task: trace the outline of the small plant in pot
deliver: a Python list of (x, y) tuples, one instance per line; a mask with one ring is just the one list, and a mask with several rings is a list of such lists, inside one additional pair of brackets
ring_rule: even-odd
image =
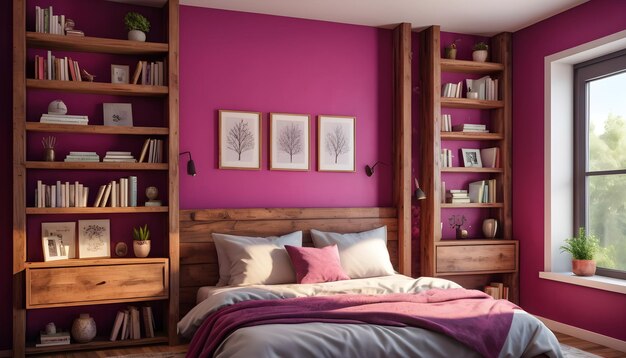
[(487, 60), (488, 54), (488, 45), (484, 42), (477, 42), (473, 47), (473, 51), (472, 56), (474, 61), (479, 62), (484, 62)]
[(460, 42), (460, 39), (456, 39), (456, 40), (447, 46), (445, 48), (445, 58), (448, 59), (456, 59), (457, 51), (457, 42)]
[(593, 235), (587, 235), (584, 228), (580, 227), (578, 231), (578, 235), (573, 238), (565, 239), (565, 245), (561, 246), (561, 252), (569, 252), (572, 256), (572, 263), (573, 273), (579, 276), (591, 276), (595, 274), (596, 268), (596, 262), (593, 258), (599, 248), (598, 241)]
[(128, 31), (129, 29), (128, 38), (129, 40), (145, 42), (146, 38), (146, 34), (150, 29), (150, 22), (142, 15), (138, 13), (134, 12), (130, 12), (125, 15), (124, 22)]
[(148, 229), (147, 224), (142, 227), (137, 228), (133, 228), (133, 247), (134, 253), (136, 257), (144, 258), (148, 256), (150, 251), (151, 244), (150, 237), (150, 230)]

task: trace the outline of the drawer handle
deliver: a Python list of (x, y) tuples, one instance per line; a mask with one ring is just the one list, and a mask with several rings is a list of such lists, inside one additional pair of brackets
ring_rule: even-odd
[(97, 285), (102, 285), (106, 284), (106, 281), (102, 281), (96, 284)]

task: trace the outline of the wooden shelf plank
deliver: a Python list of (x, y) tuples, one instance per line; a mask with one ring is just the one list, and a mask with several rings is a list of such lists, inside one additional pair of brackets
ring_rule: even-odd
[(486, 62), (479, 62), (462, 60), (440, 59), (441, 69), (442, 72), (456, 72), (478, 74), (487, 74), (492, 73), (499, 72), (504, 70), (504, 65), (500, 63)]
[(488, 245), (509, 244), (514, 244), (518, 241), (514, 240), (490, 239), (443, 239), (435, 242), (435, 246), (455, 246), (478, 245)]
[(168, 206), (139, 206), (135, 207), (80, 207), (58, 208), (40, 208), (30, 207), (26, 208), (26, 214), (30, 215), (53, 214), (108, 214), (131, 213), (151, 213), (168, 212)]
[(461, 276), (478, 275), (484, 275), (502, 273), (514, 273), (518, 271), (516, 270), (489, 270), (487, 271), (472, 271), (456, 272), (436, 273), (435, 276), (436, 277)]
[(125, 127), (97, 125), (80, 125), (56, 124), (33, 122), (26, 122), (26, 130), (34, 132), (45, 132), (68, 133), (99, 134), (128, 135), (169, 135), (169, 129), (165, 127)]
[(168, 258), (95, 258), (93, 259), (72, 259), (43, 262), (29, 262), (25, 263), (26, 268), (34, 269), (43, 268), (68, 267), (99, 266), (104, 265), (125, 265), (140, 264), (163, 263), (168, 263)]
[(476, 140), (480, 141), (503, 140), (505, 137), (500, 133), (492, 133), (470, 132), (441, 132), (441, 140), (452, 140), (465, 141)]
[(159, 335), (153, 338), (146, 338), (131, 340), (130, 339), (124, 340), (119, 340), (111, 342), (108, 337), (96, 337), (93, 341), (86, 343), (75, 343), (67, 345), (63, 345), (46, 347), (35, 347), (35, 343), (30, 343), (26, 348), (26, 354), (40, 354), (58, 352), (76, 351), (83, 350), (97, 350), (109, 348), (113, 348), (135, 346), (168, 343), (168, 337), (161, 333)]
[(440, 172), (455, 173), (502, 173), (504, 169), (500, 168), (487, 168), (465, 167), (442, 167)]
[(148, 55), (167, 54), (169, 47), (167, 43), (142, 42), (125, 40), (91, 37), (86, 36), (84, 37), (57, 35), (53, 34), (30, 32), (26, 32), (26, 43), (28, 48), (38, 48), (52, 50), (60, 50), (80, 52), (133, 55)]
[(27, 169), (38, 169), (61, 170), (168, 170), (168, 163), (135, 163), (113, 162), (54, 162), (32, 161), (27, 161), (25, 165)]
[(504, 107), (504, 101), (493, 101), (463, 98), (459, 98), (441, 97), (441, 107), (449, 108), (472, 109), (493, 109), (500, 108)]
[(129, 84), (118, 84), (95, 82), (62, 81), (54, 80), (46, 80), (26, 79), (26, 85), (28, 89), (38, 89), (78, 93), (93, 94), (121, 95), (124, 96), (166, 96), (168, 93), (168, 86), (153, 86)]
[(504, 204), (500, 203), (474, 203), (458, 204), (446, 203), (442, 203), (440, 208), (502, 208)]

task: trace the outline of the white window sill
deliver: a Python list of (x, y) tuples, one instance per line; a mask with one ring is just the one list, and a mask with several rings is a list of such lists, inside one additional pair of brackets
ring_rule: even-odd
[(626, 294), (626, 280), (595, 275), (586, 277), (578, 276), (575, 275), (571, 272), (539, 272), (539, 277), (545, 279), (557, 281), (571, 284), (594, 288), (602, 290)]

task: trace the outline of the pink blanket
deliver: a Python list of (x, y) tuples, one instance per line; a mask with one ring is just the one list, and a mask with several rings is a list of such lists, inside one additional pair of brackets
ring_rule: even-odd
[(407, 326), (424, 328), (444, 334), (456, 339), (486, 357), (497, 357), (505, 341), (512, 321), (514, 304), (504, 300), (494, 300), (489, 296), (477, 290), (455, 289), (433, 289), (417, 294), (359, 295), (345, 295), (295, 298), (275, 300), (256, 300), (241, 302), (221, 309), (209, 316), (196, 333), (191, 342), (187, 357), (211, 357), (222, 340), (237, 328), (267, 324), (292, 324), (314, 322), (353, 324), (371, 324), (403, 327)]

